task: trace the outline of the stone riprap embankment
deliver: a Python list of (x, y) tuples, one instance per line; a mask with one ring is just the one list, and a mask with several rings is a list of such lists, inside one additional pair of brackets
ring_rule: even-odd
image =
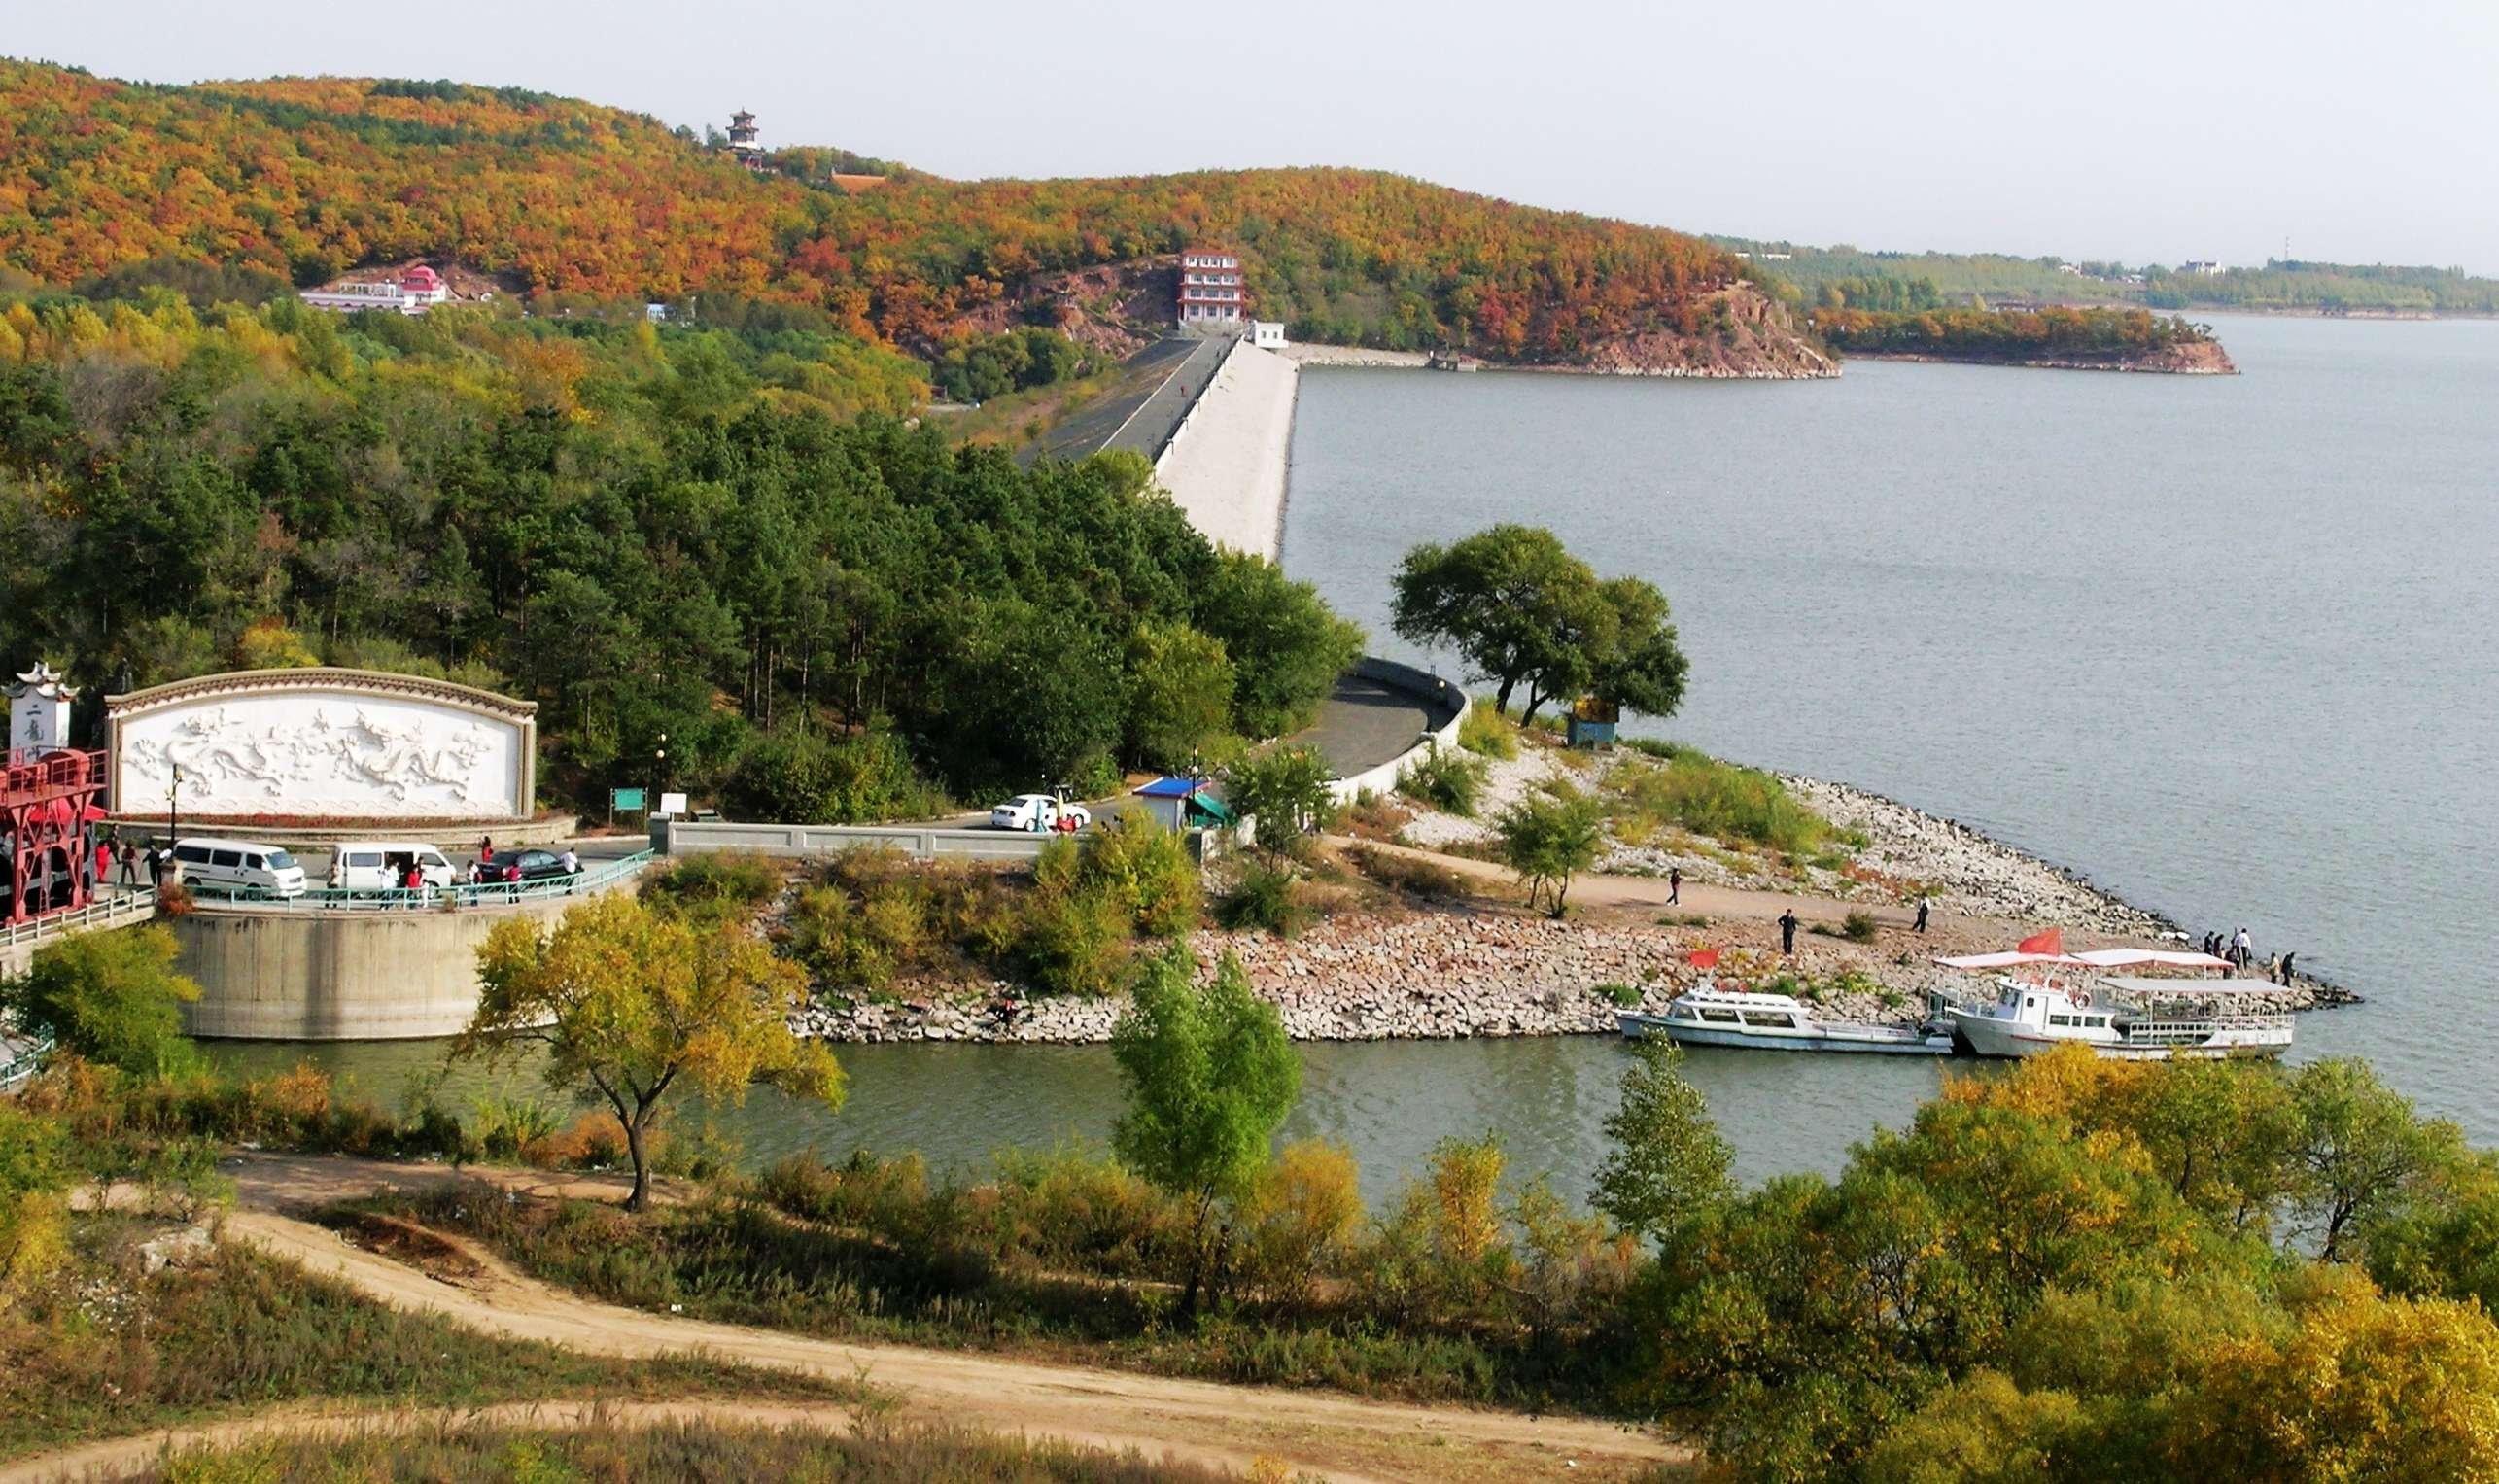
[[(1562, 921), (1489, 912), (1453, 911), (1392, 915), (1347, 913), (1291, 939), (1207, 931), (1192, 942), (1201, 961), (1211, 965), (1228, 951), (1239, 957), (1256, 993), (1278, 1006), (1288, 1034), (1299, 1040), (1427, 1039), (1613, 1032), (1621, 1009), (1657, 1010), (1701, 978), (1685, 954), (1704, 944), (1722, 949), (1718, 976), (1763, 987), (1782, 973), (1817, 986), (1822, 1014), (1835, 1018), (1907, 1024), (1924, 1014), (1929, 989), (1967, 995), (1985, 985), (1927, 962), (1925, 950), (1951, 951), (1970, 947), (1940, 939), (1920, 940), (1914, 952), (1889, 943), (1873, 949), (1809, 935), (1790, 958), (1776, 954), (1769, 926), (1724, 923), (1703, 930)], [(1009, 983), (912, 984), (879, 1000), (827, 992), (792, 1022), (801, 1033), (837, 1041), (1099, 1042), (1109, 1039), (1124, 1002), (1118, 999), (1025, 998)], [(2313, 984), (2249, 997), (2239, 1008), (2296, 1010), (2316, 1004)], [(1840, 989), (1833, 982), (1853, 970), (1858, 989)]]
[(1856, 863), (1893, 878), (1923, 882), (1932, 889), (1938, 911), (2134, 937), (2158, 938), (2175, 931), (2175, 924), (2118, 899), (2077, 876), (1963, 826), (1860, 789), (1793, 775), (1780, 775), (1782, 781), (1802, 804), (1842, 827), (1862, 830), (1870, 844), (1856, 854)]

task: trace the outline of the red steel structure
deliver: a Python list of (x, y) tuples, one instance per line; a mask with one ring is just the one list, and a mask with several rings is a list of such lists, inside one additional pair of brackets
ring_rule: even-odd
[(0, 870), (5, 870), (6, 902), (0, 909), (0, 922), (18, 923), (50, 913), (88, 906), (97, 889), (92, 823), (106, 815), (96, 803), (107, 779), (104, 753), (72, 749), (19, 749), (7, 752), (5, 773), (0, 773)]

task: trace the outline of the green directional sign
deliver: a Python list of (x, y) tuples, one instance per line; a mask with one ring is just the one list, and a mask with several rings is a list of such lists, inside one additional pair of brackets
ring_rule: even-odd
[(641, 787), (623, 788), (611, 788), (611, 811), (642, 811), (645, 809), (646, 790)]

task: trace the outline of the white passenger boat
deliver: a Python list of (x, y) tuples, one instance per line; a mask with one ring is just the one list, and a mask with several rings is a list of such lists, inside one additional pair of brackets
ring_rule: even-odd
[(1939, 1006), (1959, 1044), (1980, 1056), (2031, 1057), (2069, 1043), (2086, 1045), (2102, 1057), (2136, 1060), (2278, 1056), (2292, 1046), (2292, 1017), (2252, 1010), (2247, 1002), (2273, 987), (2262, 982), (2228, 979), (2128, 977), (2103, 973), (2086, 977), (2068, 971), (2156, 966), (2179, 970), (2228, 971), (2228, 961), (2198, 953), (2118, 949), (2066, 954), (2051, 934), (2010, 952), (1937, 959), (1944, 966), (1966, 970), (2030, 969), (2033, 977), (1998, 976), (1993, 1003), (1958, 1003), (1939, 995)]
[(1936, 1055), (1952, 1053), (1955, 1043), (1948, 1031), (1932, 1024), (1914, 1027), (1822, 1018), (1809, 1006), (1788, 995), (1723, 990), (1705, 985), (1677, 996), (1662, 1015), (1629, 1012), (1618, 1015), (1619, 1027), (1627, 1038), (1661, 1035), (1680, 1044), (1779, 1050)]

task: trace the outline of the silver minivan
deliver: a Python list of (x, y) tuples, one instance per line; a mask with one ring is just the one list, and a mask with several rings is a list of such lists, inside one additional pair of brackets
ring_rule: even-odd
[(283, 848), (230, 839), (191, 838), (178, 841), (172, 850), (185, 883), (210, 892), (246, 896), (288, 898), (303, 895), (307, 888), (304, 869)]

